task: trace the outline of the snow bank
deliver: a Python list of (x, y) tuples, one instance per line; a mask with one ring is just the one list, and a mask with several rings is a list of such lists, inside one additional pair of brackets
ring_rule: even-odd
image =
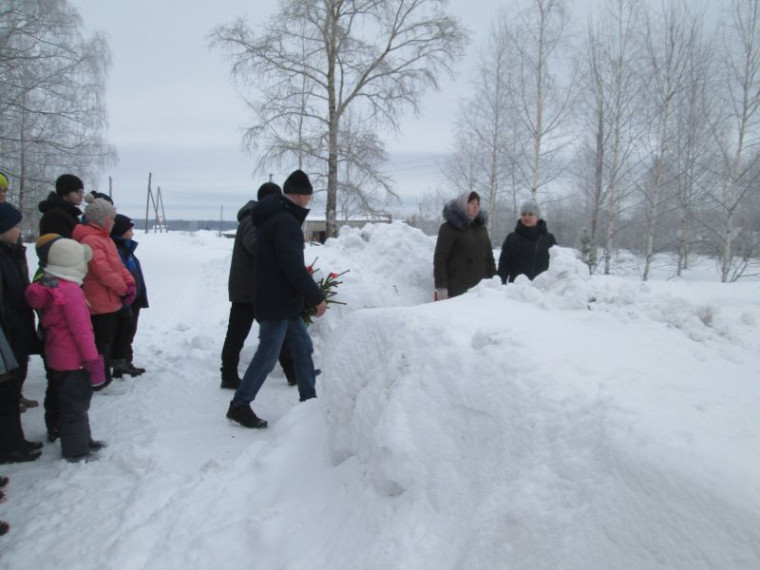
[[(712, 325), (721, 309), (696, 305), (619, 278), (592, 279), (571, 251), (556, 248), (550, 270), (532, 283), (524, 278), (505, 288), (496, 280), (484, 283), (463, 297), (436, 304), (355, 312), (342, 321), (323, 349), (328, 381), (323, 388), (333, 462), (355, 464), (372, 493), (395, 503), (395, 516), (384, 525), (385, 537), (364, 546), (371, 555), (356, 564), (363, 568), (382, 568), (369, 560), (390, 540), (410, 568), (492, 568), (496, 559), (511, 568), (739, 568), (758, 557), (760, 499), (752, 481), (757, 461), (714, 462), (729, 447), (741, 458), (743, 430), (757, 428), (742, 420), (712, 437), (704, 406), (722, 405), (704, 397), (720, 384), (735, 394), (759, 395), (755, 378), (720, 354), (733, 338), (757, 332), (750, 318), (718, 331)], [(403, 524), (409, 518), (429, 521), (421, 539)], [(704, 342), (718, 338), (718, 354), (706, 356)], [(752, 418), (752, 406), (741, 405), (739, 417)], [(684, 434), (696, 433), (706, 436), (697, 443)]]

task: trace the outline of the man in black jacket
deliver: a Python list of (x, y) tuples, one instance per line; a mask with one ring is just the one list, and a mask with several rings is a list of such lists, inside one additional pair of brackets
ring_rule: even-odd
[(226, 413), (228, 418), (248, 428), (265, 428), (268, 422), (257, 417), (250, 405), (277, 361), (283, 343), (286, 339), (295, 364), (295, 374), (301, 401), (316, 397), (314, 365), (312, 359), (313, 345), (302, 319), (305, 302), (317, 307), (316, 316), (321, 317), (327, 309), (323, 294), (305, 267), (303, 251), (304, 241), (301, 227), (307, 215), (313, 189), (308, 177), (302, 170), (295, 170), (286, 180), (283, 186), (284, 195), (275, 195), (264, 198), (254, 209), (252, 215), (254, 225), (257, 229), (255, 256), (256, 286), (254, 292), (254, 308), (259, 325), (259, 346)]
[(71, 238), (74, 227), (79, 223), (79, 219), (82, 213), (78, 206), (82, 203), (84, 195), (83, 181), (78, 177), (71, 174), (62, 174), (55, 182), (55, 192), (51, 192), (47, 198), (39, 203), (38, 208), (42, 215), (39, 224), (39, 235), (50, 233), (58, 234), (66, 238)]
[[(257, 202), (251, 199), (239, 210), (237, 218), (239, 223), (234, 242), (228, 284), (228, 291), (231, 304), (227, 331), (221, 355), (221, 388), (238, 390), (240, 383), (238, 369), (240, 354), (255, 318), (253, 303), (255, 272), (254, 264), (255, 258), (256, 229), (253, 224), (251, 214)], [(270, 195), (283, 193), (277, 184), (268, 182), (261, 185), (257, 193), (257, 201)]]

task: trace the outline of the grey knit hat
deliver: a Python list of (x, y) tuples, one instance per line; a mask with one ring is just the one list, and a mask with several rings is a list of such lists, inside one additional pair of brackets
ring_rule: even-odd
[(116, 209), (113, 204), (102, 198), (96, 198), (91, 194), (86, 194), (85, 199), (87, 205), (84, 211), (84, 215), (87, 221), (94, 223), (102, 227), (104, 224), (107, 217), (111, 215), (116, 216)]
[(541, 218), (541, 212), (540, 207), (535, 199), (532, 198), (527, 200), (521, 205), (520, 214), (527, 213), (531, 214), (535, 214), (539, 218)]

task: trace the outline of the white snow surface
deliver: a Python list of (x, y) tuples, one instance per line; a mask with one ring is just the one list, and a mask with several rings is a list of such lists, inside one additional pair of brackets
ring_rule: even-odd
[[(152, 305), (142, 313), (135, 345), (135, 363), (149, 370), (144, 376), (118, 381), (93, 397), (89, 416), (94, 436), (109, 443), (98, 461), (71, 465), (60, 458), (60, 445), (46, 443), (40, 461), (0, 467), (12, 479), (0, 514), (12, 531), (0, 540), (0, 569), (108, 570), (239, 569), (476, 569), (543, 570), (760, 569), (760, 283), (718, 284), (713, 271), (693, 271), (684, 278), (670, 279), (667, 267), (645, 284), (631, 270), (615, 277), (590, 276), (571, 249), (553, 248), (550, 270), (536, 279), (503, 286), (496, 277), (455, 299), (432, 304), (434, 239), (399, 222), (342, 230), (339, 238), (305, 251), (307, 264), (314, 260), (321, 273), (346, 271), (337, 298), (348, 305), (334, 305), (310, 327), (315, 346), (319, 398), (302, 404), (277, 367), (252, 406), (270, 424), (267, 430), (245, 430), (224, 418), (232, 393), (219, 388), (220, 353), (228, 316), (227, 280), (232, 241), (210, 232), (135, 235)], [(39, 357), (33, 357), (24, 395), (42, 400), (46, 381)], [(42, 406), (22, 415), (28, 439), (45, 439)], [(241, 376), (256, 347), (255, 325), (241, 357)], [(37, 266), (34, 248), (29, 246), (30, 267)]]

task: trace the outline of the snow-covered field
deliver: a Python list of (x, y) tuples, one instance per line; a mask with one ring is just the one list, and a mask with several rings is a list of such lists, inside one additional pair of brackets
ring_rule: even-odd
[[(46, 444), (40, 461), (0, 467), (12, 479), (0, 516), (11, 523), (11, 532), (0, 540), (0, 568), (17, 570), (246, 569), (542, 570), (759, 569), (760, 554), (760, 282), (719, 284), (709, 265), (675, 281), (668, 266), (646, 285), (629, 275), (590, 278), (570, 249), (554, 248), (551, 270), (532, 283), (485, 282), (463, 297), (431, 304), (433, 239), (399, 223), (343, 231), (340, 238), (305, 253), (324, 272), (346, 271), (337, 305), (310, 328), (315, 342), (319, 398), (302, 404), (278, 368), (268, 380), (253, 407), (271, 426), (266, 430), (246, 430), (224, 419), (231, 392), (219, 390), (219, 358), (228, 312), (226, 285), (232, 242), (211, 232), (136, 235), (152, 307), (142, 312), (134, 362), (149, 369), (143, 377), (121, 381), (94, 396), (90, 416), (94, 435), (110, 443), (99, 461), (72, 465), (61, 460), (58, 444)], [(36, 357), (24, 390), (27, 397), (43, 399), (44, 373)], [(44, 439), (41, 407), (22, 416), (28, 439)], [(242, 355), (241, 374), (253, 353), (257, 337), (253, 332)]]

